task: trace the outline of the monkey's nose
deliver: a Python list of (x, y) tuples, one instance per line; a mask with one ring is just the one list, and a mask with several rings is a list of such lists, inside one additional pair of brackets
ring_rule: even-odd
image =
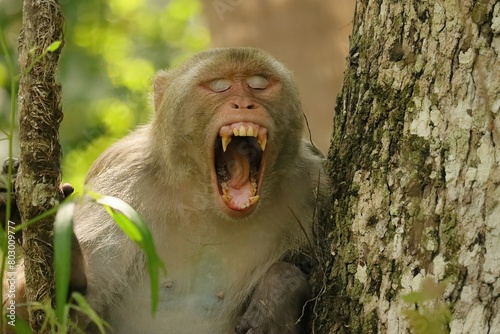
[(229, 102), (230, 107), (233, 109), (256, 109), (257, 105), (256, 103), (249, 99), (245, 98), (241, 98), (239, 99), (235, 99)]

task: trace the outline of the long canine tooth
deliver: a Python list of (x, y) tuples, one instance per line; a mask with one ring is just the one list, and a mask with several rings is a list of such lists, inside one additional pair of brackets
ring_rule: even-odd
[(259, 144), (262, 150), (262, 151), (266, 151), (265, 150), (267, 143), (267, 134), (266, 136), (262, 136), (262, 137), (257, 139), (257, 141)]
[(259, 200), (260, 196), (258, 195), (255, 196), (247, 198), (249, 199), (250, 206), (251, 205), (253, 205)]
[(263, 152), (265, 150), (267, 142), (267, 129), (262, 127), (260, 127), (258, 132), (257, 141), (259, 144)]
[(229, 136), (223, 136), (222, 139), (222, 147), (224, 152), (225, 152), (229, 143), (231, 142), (232, 138)]
[(241, 125), (239, 129), (239, 136), (247, 136), (247, 131), (245, 127), (243, 126), (245, 125)]

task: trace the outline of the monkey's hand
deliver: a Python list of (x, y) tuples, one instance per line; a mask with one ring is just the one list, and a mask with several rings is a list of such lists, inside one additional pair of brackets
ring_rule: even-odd
[(237, 334), (297, 334), (304, 333), (304, 328), (305, 321), (302, 319), (304, 315), (305, 304), (311, 295), (311, 289), (304, 273), (294, 265), (284, 262), (278, 262), (272, 266), (266, 274), (263, 280), (257, 286), (249, 302), (248, 307), (244, 313), (235, 329)]

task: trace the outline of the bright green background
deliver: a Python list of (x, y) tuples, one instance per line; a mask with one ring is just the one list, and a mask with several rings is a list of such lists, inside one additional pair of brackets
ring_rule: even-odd
[[(87, 170), (99, 154), (113, 142), (122, 137), (137, 125), (148, 121), (152, 111), (150, 100), (152, 80), (156, 71), (162, 68), (169, 68), (194, 53), (207, 48), (209, 44), (209, 33), (204, 24), (201, 3), (197, 0), (111, 0), (107, 1), (89, 0), (82, 1), (62, 0), (60, 2), (66, 22), (65, 31), (65, 41), (59, 67), (59, 78), (63, 88), (63, 106), (64, 118), (60, 132), (64, 154), (63, 167), (64, 182), (71, 182), (80, 192)], [(17, 40), (21, 24), (22, 0), (0, 0), (0, 25), (11, 49), (10, 57), (17, 64)], [(5, 63), (6, 55), (0, 54), (0, 128), (5, 129), (9, 126), (10, 100), (9, 88), (11, 81)], [(7, 151), (0, 149), (0, 157), (7, 157)]]

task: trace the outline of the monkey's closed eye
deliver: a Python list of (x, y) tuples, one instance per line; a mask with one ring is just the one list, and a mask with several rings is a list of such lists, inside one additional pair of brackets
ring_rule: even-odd
[(264, 89), (268, 87), (269, 85), (269, 81), (265, 78), (263, 76), (257, 75), (255, 76), (253, 76), (246, 79), (246, 81), (250, 88), (255, 89)]
[(208, 83), (208, 87), (211, 88), (209, 89), (215, 92), (223, 92), (227, 90), (231, 87), (232, 82), (230, 80), (226, 79), (215, 79), (217, 80), (213, 80)]

